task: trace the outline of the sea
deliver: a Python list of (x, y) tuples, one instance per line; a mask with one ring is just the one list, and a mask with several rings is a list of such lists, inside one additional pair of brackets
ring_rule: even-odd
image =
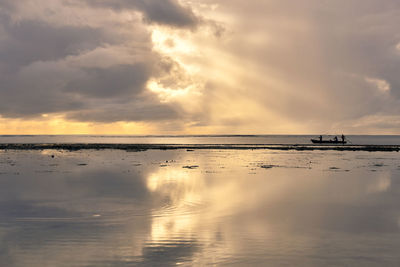
[[(116, 143), (123, 144), (253, 144), (257, 145), (268, 144), (274, 145), (307, 144), (311, 143), (310, 138), (318, 139), (320, 135), (0, 135), (0, 143), (80, 143), (87, 143), (112, 144)], [(400, 135), (350, 135), (345, 137), (349, 144), (358, 145), (400, 145)], [(324, 135), (322, 139), (327, 140), (333, 139), (335, 135)], [(340, 139), (341, 135), (336, 136)]]
[[(10, 267), (75, 266), (79, 267), (144, 266), (400, 266), (400, 153), (396, 151), (283, 150), (267, 149), (150, 149), (146, 150), (92, 149), (69, 150), (55, 149), (0, 149), (0, 266)], [(122, 136), (76, 135), (52, 136), (2, 135), (0, 143), (101, 143), (180, 144), (310, 144), (311, 135), (281, 135), (135, 136)], [(386, 145), (400, 145), (400, 136), (352, 136), (346, 138), (353, 144)], [(334, 136), (323, 136), (328, 140)]]

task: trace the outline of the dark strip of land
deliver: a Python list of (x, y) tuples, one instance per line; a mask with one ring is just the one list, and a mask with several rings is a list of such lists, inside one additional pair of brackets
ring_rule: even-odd
[(386, 151), (391, 152), (400, 150), (400, 145), (324, 145), (302, 144), (293, 145), (281, 144), (263, 144), (259, 145), (251, 144), (101, 144), (91, 143), (57, 144), (39, 144), (33, 143), (29, 144), (15, 143), (9, 143), (7, 144), (0, 144), (0, 150), (46, 150), (50, 149), (57, 150), (67, 150), (71, 151), (82, 150), (95, 150), (114, 149), (130, 151), (159, 150), (186, 149), (220, 149), (243, 150), (263, 149), (268, 150), (294, 150), (298, 151), (311, 150), (326, 150), (349, 151)]

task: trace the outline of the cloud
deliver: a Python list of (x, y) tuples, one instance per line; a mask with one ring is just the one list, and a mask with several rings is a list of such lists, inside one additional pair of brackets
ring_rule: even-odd
[[(99, 103), (95, 102), (92, 103), (93, 107), (69, 113), (67, 117), (71, 119), (79, 121), (104, 122), (127, 121), (160, 121), (181, 118), (182, 116), (176, 109), (167, 104), (159, 103), (157, 98), (147, 95), (138, 97), (133, 100), (126, 103), (121, 103), (118, 105), (109, 104), (102, 102)], [(96, 108), (97, 106), (101, 106), (101, 108)]]
[[(240, 133), (308, 133), (335, 130), (338, 126), (355, 125), (364, 118), (400, 116), (400, 63), (398, 26), (400, 22), (400, 3), (395, 0), (389, 0), (382, 3), (375, 0), (326, 1), (308, 0), (300, 2), (269, 0), (246, 2), (238, 0), (227, 1), (221, 0), (146, 0), (116, 1), (96, 0), (64, 0), (52, 1), (24, 0), (18, 1), (0, 0), (0, 117), (24, 118), (56, 113), (73, 120), (110, 122), (115, 121), (169, 121), (173, 125), (189, 125), (191, 132)], [(397, 125), (377, 124), (377, 131), (393, 131)], [(339, 130), (357, 132), (354, 126)]]
[(92, 68), (82, 69), (82, 73), (81, 77), (78, 77), (67, 84), (65, 90), (69, 92), (76, 92), (83, 95), (99, 98), (119, 97), (125, 95), (134, 95), (142, 91), (144, 88), (149, 76), (149, 67), (142, 63), (139, 63), (131, 65), (118, 65), (107, 68)]
[(189, 7), (184, 7), (176, 0), (133, 0), (129, 1), (119, 0), (85, 0), (90, 5), (100, 7), (111, 8), (115, 10), (136, 10), (142, 12), (145, 20), (151, 23), (163, 24), (168, 25), (180, 27), (195, 27), (200, 21)]
[[(213, 120), (225, 127), (227, 132), (245, 128), (250, 132), (269, 133), (299, 132), (308, 133), (335, 130), (333, 126), (340, 122), (356, 121), (366, 116), (377, 114), (395, 115), (399, 114), (400, 94), (400, 77), (397, 72), (400, 67), (400, 58), (396, 47), (399, 41), (398, 28), (400, 21), (400, 5), (398, 1), (391, 0), (384, 3), (372, 0), (332, 1), (323, 1), (311, 0), (295, 2), (270, 0), (254, 1), (250, 4), (239, 0), (228, 1), (216, 0), (204, 2), (208, 4), (217, 4), (218, 8), (211, 14), (220, 20), (226, 30), (218, 42), (209, 41), (205, 42), (196, 36), (194, 43), (200, 43), (209, 49), (203, 49), (213, 53), (206, 56), (215, 60), (205, 62), (203, 70), (211, 69), (213, 90), (204, 92), (218, 97), (210, 97), (207, 106), (225, 112), (212, 112)], [(243, 123), (237, 127), (228, 121), (240, 121), (244, 117)], [(230, 100), (225, 107), (220, 109), (224, 98)], [(243, 111), (238, 115), (238, 108)]]
[[(147, 90), (146, 85), (149, 80), (157, 77), (163, 70), (159, 68), (163, 57), (153, 50), (151, 32), (138, 14), (133, 13), (128, 16), (117, 15), (105, 16), (105, 10), (74, 4), (70, 1), (47, 1), (26, 0), (19, 2), (1, 1), (0, 24), (1, 41), (0, 46), (0, 116), (11, 118), (25, 118), (39, 116), (43, 114), (57, 113), (74, 120), (112, 122), (116, 121), (173, 120), (180, 117), (173, 105), (160, 102), (156, 95)], [(183, 13), (186, 9), (171, 1), (159, 5), (155, 2), (143, 3), (150, 17), (157, 22), (168, 21), (167, 15), (171, 11), (170, 25), (187, 26), (190, 21), (184, 21)], [(157, 8), (161, 8), (165, 13), (157, 17)], [(35, 8), (40, 1), (41, 9)], [(154, 4), (155, 12), (151, 11)], [(175, 22), (171, 17), (176, 17)], [(166, 4), (166, 10), (162, 9)]]
[(387, 92), (389, 92), (391, 88), (390, 84), (386, 81), (385, 80), (377, 79), (366, 77), (365, 79), (367, 82), (376, 86), (378, 90), (384, 93)]
[(78, 54), (82, 51), (89, 50), (94, 48), (101, 44), (112, 43), (112, 38), (100, 29), (83, 25), (74, 27), (69, 25), (58, 26), (54, 26), (42, 21), (37, 21), (25, 20), (15, 23), (3, 17), (2, 20), (2, 27), (6, 37), (1, 46), (0, 55), (1, 64), (11, 70), (31, 63), (37, 61), (51, 61), (61, 59), (69, 55)]

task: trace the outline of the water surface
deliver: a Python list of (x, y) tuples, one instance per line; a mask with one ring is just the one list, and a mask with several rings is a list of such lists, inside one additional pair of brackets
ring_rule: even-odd
[(0, 151), (0, 262), (5, 266), (172, 266), (179, 264), (187, 265), (266, 266), (400, 266), (400, 230), (400, 159), (398, 152), (372, 152), (305, 151), (301, 152), (258, 150), (196, 150), (192, 151), (180, 150), (131, 152), (112, 150), (94, 151), (90, 150), (71, 152), (48, 150), (44, 151)]

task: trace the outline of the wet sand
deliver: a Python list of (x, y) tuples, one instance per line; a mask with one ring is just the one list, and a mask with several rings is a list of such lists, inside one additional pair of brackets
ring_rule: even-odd
[(0, 262), (5, 266), (188, 266), (196, 265), (239, 266), (399, 266), (400, 232), (400, 158), (398, 152), (317, 150), (225, 149), (200, 149), (196, 146), (146, 148), (128, 147), (113, 149), (107, 146), (93, 149), (53, 149), (48, 148), (0, 150)]

